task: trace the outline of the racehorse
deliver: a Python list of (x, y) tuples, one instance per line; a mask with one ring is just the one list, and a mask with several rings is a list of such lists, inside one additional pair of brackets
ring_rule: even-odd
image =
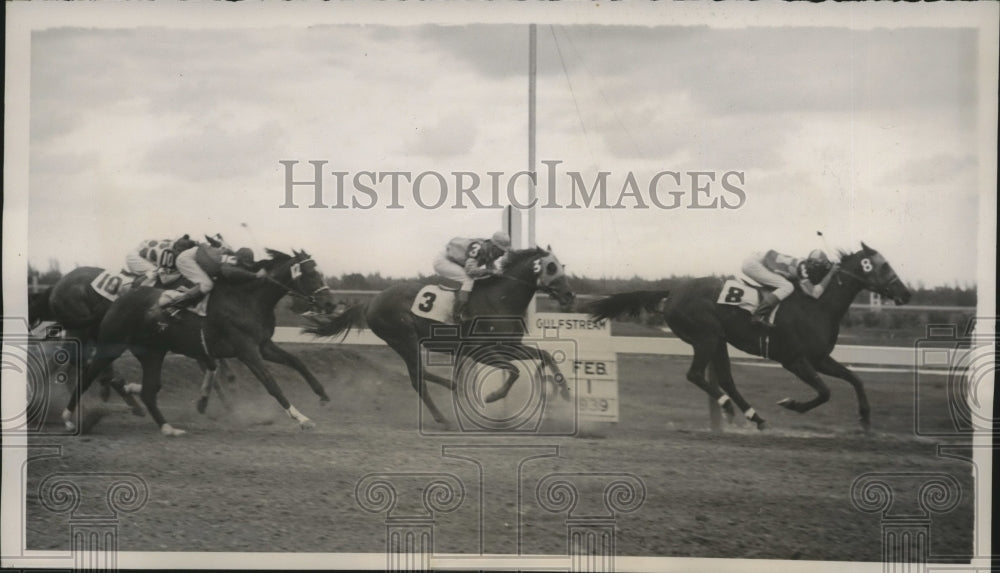
[[(93, 352), (99, 326), (104, 316), (112, 304), (112, 300), (98, 293), (93, 284), (106, 270), (95, 267), (77, 267), (59, 279), (56, 284), (29, 296), (29, 323), (33, 328), (43, 321), (54, 321), (63, 327), (66, 338), (78, 340), (83, 346), (81, 354), (86, 361)], [(126, 401), (136, 415), (144, 415), (144, 411), (127, 390), (130, 385), (124, 385), (122, 380), (114, 375), (112, 364), (99, 377), (102, 384), (102, 398), (107, 399), (108, 389), (112, 388)], [(112, 274), (101, 282), (105, 292), (113, 298), (118, 296), (133, 286), (133, 282), (123, 282)], [(207, 402), (207, 393), (214, 385), (215, 370), (206, 371), (206, 383), (203, 387), (203, 395), (198, 404), (199, 411), (204, 413)], [(229, 381), (235, 378), (225, 361), (219, 360), (219, 369)], [(179, 282), (170, 284), (191, 286), (191, 282), (182, 277)], [(143, 277), (136, 277), (135, 282), (141, 281)]]
[[(58, 323), (64, 331), (66, 339), (79, 341), (81, 345), (80, 354), (70, 353), (74, 360), (80, 358), (84, 364), (93, 352), (93, 346), (100, 322), (111, 305), (111, 301), (97, 293), (91, 286), (92, 282), (103, 273), (104, 269), (93, 267), (77, 267), (62, 277), (54, 285), (36, 293), (29, 294), (29, 307), (28, 311), (30, 328), (34, 328), (43, 321), (52, 321)], [(144, 415), (142, 408), (131, 395), (125, 391), (123, 381), (115, 376), (113, 369), (110, 367), (101, 373), (102, 396), (106, 401), (109, 388), (113, 388), (131, 408), (135, 415)]]
[[(589, 312), (596, 320), (636, 314), (642, 309), (662, 314), (671, 330), (694, 349), (694, 357), (687, 374), (687, 379), (719, 401), (731, 422), (733, 415), (732, 399), (747, 417), (763, 430), (767, 424), (736, 389), (731, 372), (727, 343), (747, 353), (777, 361), (816, 391), (816, 397), (805, 402), (784, 398), (778, 404), (793, 411), (804, 413), (828, 401), (830, 391), (817, 372), (843, 379), (853, 386), (858, 400), (861, 425), (866, 432), (870, 429), (870, 408), (862, 381), (851, 371), (830, 356), (837, 342), (840, 322), (858, 293), (866, 289), (891, 299), (898, 305), (907, 303), (912, 295), (881, 254), (862, 243), (862, 250), (852, 253), (840, 253), (840, 262), (829, 271), (835, 274), (818, 300), (807, 296), (798, 289), (778, 307), (772, 330), (752, 323), (750, 313), (737, 307), (718, 303), (723, 285), (722, 280), (712, 277), (692, 279), (672, 291), (640, 291), (616, 294), (592, 303)], [(714, 366), (720, 389), (708, 384), (703, 374), (709, 364)]]
[[(565, 380), (550, 354), (542, 349), (521, 343), (524, 333), (523, 317), (536, 291), (544, 292), (556, 299), (564, 310), (571, 309), (575, 296), (569, 288), (563, 266), (550, 250), (534, 248), (509, 252), (501, 274), (477, 280), (467, 303), (465, 318), (459, 326), (461, 333), (450, 349), (461, 343), (462, 353), (455, 362), (456, 374), (466, 358), (502, 369), (505, 373), (505, 380), (501, 387), (485, 398), (486, 403), (505, 397), (520, 374), (518, 369), (512, 362), (511, 356), (537, 361), (539, 375), (548, 366), (564, 398), (570, 399)], [(346, 335), (351, 328), (368, 327), (402, 357), (407, 367), (412, 385), (437, 423), (448, 428), (448, 422), (437, 408), (422, 382), (427, 380), (455, 390), (454, 381), (424, 370), (419, 359), (421, 341), (432, 337), (432, 326), (441, 323), (414, 314), (410, 308), (423, 285), (417, 284), (399, 284), (386, 289), (367, 302), (351, 306), (335, 318), (310, 317), (316, 326), (305, 328), (304, 332), (320, 336)], [(505, 347), (487, 352), (476, 352), (475, 335), (483, 324), (489, 332), (490, 344)]]
[(71, 420), (79, 395), (86, 391), (98, 372), (128, 350), (140, 361), (143, 370), (142, 401), (164, 435), (172, 436), (186, 433), (168, 424), (157, 406), (157, 394), (160, 388), (162, 363), (168, 350), (194, 358), (206, 368), (213, 370), (215, 359), (233, 357), (241, 360), (303, 430), (315, 425), (290, 404), (265, 366), (263, 360), (284, 364), (298, 371), (324, 403), (330, 400), (322, 386), (300, 360), (280, 348), (271, 340), (275, 326), (274, 307), (287, 294), (313, 299), (318, 295), (331, 296), (315, 263), (305, 252), (294, 251), (294, 256), (268, 249), (271, 259), (259, 261), (256, 266), (267, 270), (266, 276), (240, 284), (217, 283), (211, 294), (205, 318), (190, 312), (182, 312), (172, 319), (166, 320), (158, 303), (163, 290), (150, 287), (139, 287), (126, 292), (113, 303), (101, 323), (97, 341), (98, 355), (86, 369), (79, 393), (74, 393), (62, 416), (69, 430), (75, 429)]

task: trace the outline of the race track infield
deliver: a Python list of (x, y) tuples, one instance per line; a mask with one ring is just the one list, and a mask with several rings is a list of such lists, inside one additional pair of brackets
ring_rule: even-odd
[[(774, 405), (785, 396), (808, 399), (813, 391), (782, 369), (735, 364), (737, 386), (772, 426), (764, 433), (738, 422), (720, 434), (709, 432), (706, 396), (684, 379), (687, 358), (643, 355), (619, 356), (620, 424), (582, 428), (578, 436), (523, 436), (478, 437), (456, 432), (430, 436), (418, 433), (419, 402), (407, 379), (402, 361), (386, 347), (285, 345), (308, 364), (333, 399), (325, 408), (293, 370), (272, 364), (271, 369), (291, 403), (317, 424), (313, 431), (301, 431), (242, 365), (235, 367), (237, 380), (223, 384), (232, 410), (226, 410), (214, 394), (205, 416), (195, 411), (200, 375), (194, 361), (172, 355), (166, 360), (160, 405), (168, 421), (189, 433), (176, 439), (161, 436), (149, 417), (133, 417), (117, 397), (101, 404), (94, 387), (84, 401), (88, 411), (106, 414), (85, 436), (45, 435), (31, 437), (31, 455), (57, 453), (28, 463), (26, 541), (28, 549), (69, 549), (70, 516), (42, 506), (38, 485), (54, 473), (118, 472), (139, 475), (148, 487), (148, 502), (136, 512), (118, 514), (118, 548), (123, 551), (346, 552), (382, 553), (385, 547), (386, 514), (365, 511), (356, 498), (355, 486), (369, 473), (452, 473), (464, 486), (464, 498), (455, 510), (434, 516), (436, 553), (566, 554), (566, 512), (554, 513), (537, 500), (536, 485), (551, 472), (579, 475), (579, 507), (601, 507), (603, 482), (592, 473), (630, 474), (642, 482), (646, 497), (636, 511), (616, 515), (618, 555), (880, 561), (882, 556), (881, 514), (860, 512), (851, 502), (851, 483), (868, 472), (941, 473), (952, 476), (961, 487), (961, 499), (953, 510), (931, 516), (931, 554), (963, 562), (973, 552), (973, 464), (938, 456), (935, 441), (914, 436), (914, 377), (912, 373), (863, 373), (872, 406), (873, 433), (865, 436), (858, 427), (854, 393), (847, 383), (831, 379), (832, 401), (809, 413), (798, 415)], [(943, 376), (921, 378), (922, 411), (935, 412), (927, 428), (950, 428)], [(140, 380), (138, 363), (128, 356), (119, 361), (120, 372), (130, 381)], [(445, 388), (431, 387), (439, 405), (449, 403)], [(103, 492), (85, 494), (84, 504), (97, 502)], [(899, 499), (917, 496), (916, 491), (898, 491)]]

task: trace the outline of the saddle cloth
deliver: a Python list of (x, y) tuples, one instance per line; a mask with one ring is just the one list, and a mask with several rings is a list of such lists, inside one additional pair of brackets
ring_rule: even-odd
[(120, 296), (132, 287), (133, 283), (137, 277), (133, 275), (123, 272), (113, 272), (104, 270), (89, 284), (96, 293), (110, 301), (114, 302)]
[(455, 297), (455, 289), (450, 289), (437, 285), (425, 285), (417, 294), (410, 308), (411, 312), (417, 316), (444, 323), (454, 323), (452, 314)]
[[(745, 280), (727, 279), (724, 284), (718, 298), (717, 303), (722, 305), (733, 306), (746, 310), (752, 314), (755, 311), (759, 304), (762, 292), (769, 290), (763, 287), (751, 284)], [(780, 302), (771, 312), (769, 319), (773, 322), (775, 315), (780, 304)]]

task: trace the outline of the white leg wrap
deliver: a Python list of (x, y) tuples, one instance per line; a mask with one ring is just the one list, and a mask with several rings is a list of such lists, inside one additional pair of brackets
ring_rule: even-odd
[(69, 431), (74, 431), (76, 428), (76, 424), (72, 421), (73, 415), (68, 409), (64, 409), (61, 416), (64, 422), (64, 427)]
[(726, 403), (730, 401), (730, 399), (727, 394), (723, 394), (719, 399), (718, 397), (717, 403), (721, 406), (725, 406)]
[(300, 422), (304, 421), (308, 419), (298, 411), (295, 407), (290, 405), (290, 407), (285, 411), (288, 413), (289, 417), (295, 420)]
[(756, 411), (751, 407), (744, 413), (747, 420), (752, 420), (755, 415), (756, 417)]

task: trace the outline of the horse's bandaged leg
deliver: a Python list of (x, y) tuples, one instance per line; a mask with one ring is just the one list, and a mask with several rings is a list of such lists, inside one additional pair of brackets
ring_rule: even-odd
[(307, 417), (299, 412), (294, 406), (290, 405), (286, 411), (289, 417), (297, 421), (302, 429), (311, 429), (315, 426)]

